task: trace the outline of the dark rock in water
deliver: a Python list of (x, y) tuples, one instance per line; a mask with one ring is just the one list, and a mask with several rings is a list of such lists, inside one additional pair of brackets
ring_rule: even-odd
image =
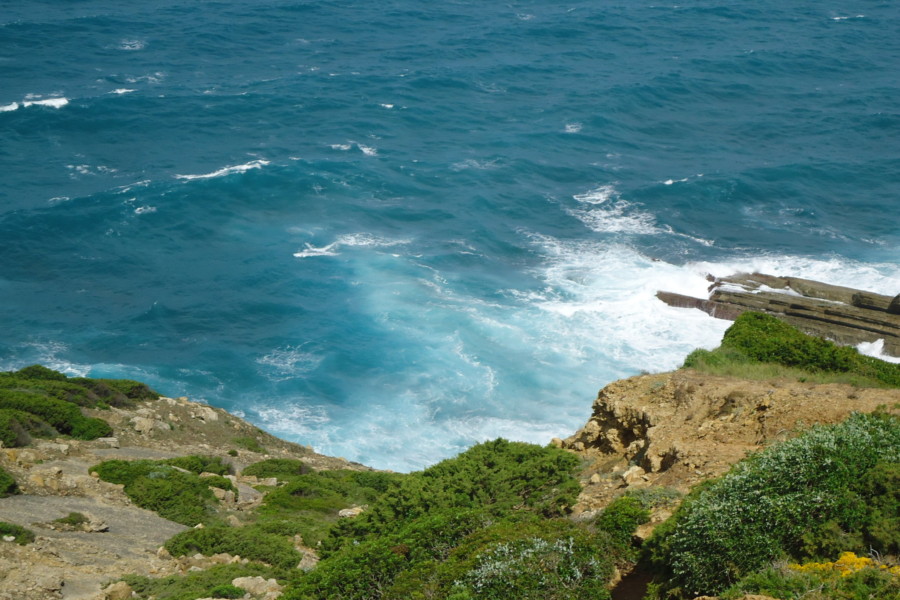
[(661, 291), (656, 294), (658, 298), (671, 306), (700, 309), (717, 318), (733, 320), (743, 312), (750, 310), (767, 313), (782, 319), (806, 333), (832, 340), (840, 344), (851, 345), (884, 339), (884, 352), (892, 356), (900, 356), (900, 295), (893, 298), (871, 292), (799, 278), (773, 276), (759, 273), (738, 274), (720, 278), (708, 277), (711, 282), (709, 299), (703, 299)]
[(890, 314), (900, 315), (900, 293), (895, 297), (894, 297), (887, 309), (887, 312)]

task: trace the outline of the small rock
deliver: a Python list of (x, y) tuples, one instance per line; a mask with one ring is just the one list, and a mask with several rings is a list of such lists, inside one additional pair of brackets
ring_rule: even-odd
[(599, 474), (597, 473), (593, 473), (588, 481), (592, 484), (597, 484), (601, 482), (601, 478)]
[(626, 484), (630, 484), (642, 478), (646, 473), (644, 469), (638, 466), (633, 466), (627, 470), (623, 473), (621, 477)]
[(12, 542), (16, 540), (15, 536), (9, 535), (5, 535), (2, 539), (7, 542)]
[(126, 600), (132, 598), (133, 589), (124, 581), (120, 581), (114, 583), (103, 589), (101, 598), (104, 600)]
[(265, 579), (259, 576), (241, 577), (233, 579), (231, 584), (242, 589), (252, 594), (257, 595), (267, 594), (271, 592), (281, 592), (283, 588), (279, 585), (275, 579)]
[(355, 517), (364, 512), (366, 507), (354, 506), (354, 507), (343, 509), (338, 512), (338, 516), (342, 518), (350, 518)]

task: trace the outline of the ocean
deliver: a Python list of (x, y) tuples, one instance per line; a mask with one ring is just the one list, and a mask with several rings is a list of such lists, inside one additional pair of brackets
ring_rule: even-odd
[(73, 375), (138, 378), (167, 396), (185, 396), (230, 410), (276, 435), (376, 467), (404, 471), (420, 469), (482, 440), (499, 437), (541, 443), (571, 434), (587, 420), (597, 389), (621, 377), (676, 368), (691, 349), (716, 346), (728, 324), (697, 311), (671, 308), (653, 298), (658, 289), (704, 296), (707, 276), (750, 270), (812, 278), (893, 295), (900, 292), (900, 6), (880, 1), (810, 3), (702, 1), (680, 5), (643, 2), (336, 0), (195, 1), (32, 0), (0, 6), (0, 371), (41, 363)]

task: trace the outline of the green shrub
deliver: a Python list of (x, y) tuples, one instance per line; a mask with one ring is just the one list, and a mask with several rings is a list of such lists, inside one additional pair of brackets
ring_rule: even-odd
[(162, 462), (171, 465), (199, 474), (205, 472), (212, 473), (223, 476), (231, 473), (231, 465), (222, 460), (221, 457), (209, 456), (190, 455), (169, 459)]
[[(667, 588), (685, 596), (717, 593), (749, 574), (782, 557), (801, 559), (818, 549), (809, 541), (829, 539), (828, 552), (855, 548), (839, 548), (841, 543), (853, 545), (858, 538), (873, 543), (886, 543), (880, 531), (891, 529), (884, 521), (896, 515), (876, 514), (885, 506), (889, 511), (896, 501), (893, 472), (878, 465), (900, 461), (900, 419), (879, 412), (869, 415), (855, 414), (839, 425), (814, 428), (800, 436), (756, 454), (737, 464), (727, 475), (688, 497), (670, 521), (658, 528), (647, 545), (652, 559), (668, 576)], [(836, 528), (842, 532), (861, 536), (828, 536)], [(865, 481), (882, 481), (869, 490)], [(873, 546), (873, 551), (886, 552), (887, 546)], [(880, 491), (890, 487), (889, 498), (885, 499)]]
[(67, 516), (56, 519), (52, 522), (73, 527), (77, 527), (76, 528), (89, 522), (91, 520), (86, 516), (79, 512), (70, 512)]
[(210, 590), (210, 596), (219, 599), (236, 599), (243, 598), (247, 591), (231, 584), (223, 584), (215, 587)]
[(575, 456), (559, 449), (497, 439), (474, 446), (457, 457), (443, 461), (421, 472), (408, 475), (386, 491), (380, 499), (358, 518), (342, 521), (333, 529), (329, 539), (323, 542), (323, 556), (354, 540), (358, 541), (368, 536), (379, 535), (398, 529), (411, 520), (433, 511), (446, 509), (489, 508), (499, 514), (514, 510), (528, 510), (547, 517), (562, 516), (575, 501), (581, 488), (572, 474), (579, 462)]
[(265, 454), (266, 450), (255, 437), (247, 436), (241, 436), (233, 439), (232, 442), (236, 445), (250, 451), (261, 454)]
[[(348, 600), (417, 598), (480, 597), (558, 598), (605, 597), (605, 586), (612, 569), (610, 535), (597, 536), (566, 519), (554, 518), (565, 514), (581, 490), (572, 473), (578, 467), (578, 458), (557, 449), (500, 440), (477, 445), (464, 453), (420, 472), (400, 477), (368, 473), (344, 475), (383, 491), (366, 512), (355, 518), (339, 521), (322, 545), (320, 565), (285, 592), (285, 600), (340, 598)], [(280, 490), (303, 492), (289, 502), (300, 503), (335, 499), (325, 492), (335, 490), (319, 482), (320, 495), (308, 498), (307, 475), (298, 476)], [(512, 544), (503, 575), (492, 578), (487, 565), (499, 562), (505, 544)]]
[(192, 526), (202, 522), (208, 523), (216, 520), (215, 512), (218, 502), (210, 489), (208, 480), (191, 473), (185, 473), (161, 461), (139, 460), (135, 461), (109, 460), (94, 466), (90, 470), (97, 472), (101, 480), (124, 485), (124, 491), (136, 505), (157, 512), (160, 516), (185, 525)]
[(273, 458), (257, 462), (246, 467), (242, 470), (242, 475), (264, 478), (275, 477), (283, 481), (286, 481), (294, 477), (315, 471), (301, 460), (293, 459)]
[(16, 482), (12, 475), (0, 467), (0, 498), (2, 498), (19, 493), (18, 487)]
[(832, 573), (809, 571), (792, 567), (768, 567), (748, 575), (724, 591), (721, 596), (725, 600), (737, 600), (749, 594), (758, 594), (784, 600), (792, 600), (802, 598), (813, 600), (896, 600), (900, 595), (900, 576), (875, 567), (842, 573), (836, 571)]
[(36, 536), (30, 531), (20, 526), (10, 523), (0, 521), (0, 539), (5, 536), (14, 536), (14, 542), (23, 546), (34, 541)]
[(100, 419), (85, 417), (78, 406), (70, 402), (27, 392), (15, 391), (7, 389), (0, 389), (0, 409), (10, 409), (29, 413), (44, 421), (62, 434), (67, 434), (78, 439), (90, 440), (108, 435), (113, 431), (106, 422)]
[(683, 366), (721, 374), (754, 377), (771, 377), (786, 376), (819, 382), (844, 382), (856, 385), (890, 387), (900, 387), (900, 366), (859, 354), (853, 347), (839, 346), (824, 339), (804, 334), (790, 325), (771, 315), (754, 312), (744, 312), (725, 333), (720, 347), (712, 351), (699, 349), (688, 355)]
[(166, 549), (174, 556), (192, 555), (199, 553), (207, 556), (225, 552), (253, 560), (260, 561), (280, 568), (289, 569), (295, 567), (302, 557), (294, 547), (290, 538), (265, 532), (254, 526), (236, 528), (220, 526), (190, 529), (177, 534), (165, 543)]
[(19, 370), (15, 374), (22, 378), (46, 381), (66, 381), (68, 377), (64, 374), (40, 365), (32, 365)]
[(650, 513), (637, 498), (626, 496), (621, 496), (608, 505), (597, 518), (595, 523), (598, 528), (608, 533), (615, 546), (625, 551), (631, 546), (631, 539), (638, 526), (649, 521)]
[(27, 445), (31, 440), (32, 435), (39, 437), (51, 437), (57, 434), (56, 430), (40, 418), (27, 412), (13, 409), (0, 409), (0, 439), (5, 447), (19, 447)]
[(135, 575), (128, 575), (122, 578), (141, 598), (155, 598), (159, 600), (193, 600), (206, 597), (217, 597), (212, 591), (230, 585), (234, 578), (258, 576), (265, 578), (280, 578), (280, 573), (257, 563), (238, 564), (216, 565), (204, 570), (188, 573), (184, 575), (175, 575), (164, 577), (147, 577)]
[(112, 435), (113, 431), (112, 427), (103, 419), (92, 417), (84, 417), (73, 424), (70, 434), (73, 438), (84, 440), (93, 440), (102, 437), (107, 437)]

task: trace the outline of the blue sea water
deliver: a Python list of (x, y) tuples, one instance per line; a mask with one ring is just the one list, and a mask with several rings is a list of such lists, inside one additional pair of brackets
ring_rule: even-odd
[(704, 295), (707, 275), (753, 269), (814, 278), (895, 295), (900, 289), (900, 8), (895, 2), (826, 0), (815, 3), (701, 1), (678, 5), (636, 1), (505, 2), (382, 0), (171, 1), (34, 0), (0, 6), (0, 370), (40, 362), (73, 374), (140, 378), (169, 396), (183, 395), (237, 412), (277, 435), (378, 467), (405, 471), (424, 467), (481, 440), (502, 436), (541, 443), (570, 434), (586, 420), (595, 391), (615, 378), (676, 367), (691, 348), (716, 346), (728, 323), (658, 303), (656, 289)]

